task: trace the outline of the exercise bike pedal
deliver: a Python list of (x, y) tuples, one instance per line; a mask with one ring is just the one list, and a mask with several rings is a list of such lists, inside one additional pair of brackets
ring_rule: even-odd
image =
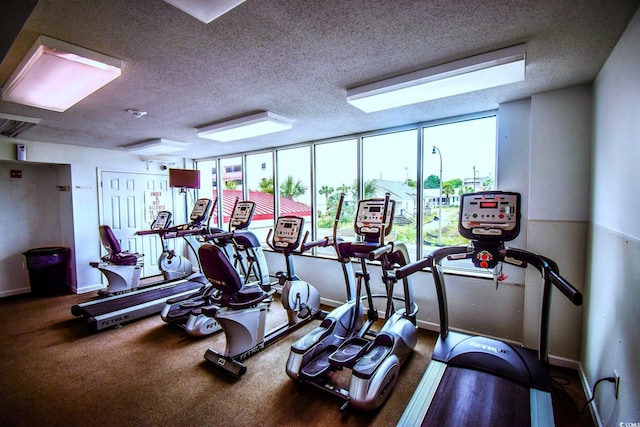
[(302, 376), (308, 379), (313, 379), (318, 377), (324, 373), (330, 368), (329, 357), (338, 347), (331, 345), (327, 347), (306, 365), (305, 365), (301, 371)]
[(298, 311), (297, 316), (299, 319), (303, 320), (311, 316), (312, 313), (311, 310), (306, 304), (302, 303), (301, 306), (300, 310)]

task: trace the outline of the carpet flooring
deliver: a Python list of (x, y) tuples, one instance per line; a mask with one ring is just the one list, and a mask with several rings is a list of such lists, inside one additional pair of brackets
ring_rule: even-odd
[[(362, 413), (352, 409), (340, 413), (341, 400), (317, 389), (296, 384), (285, 374), (285, 365), (291, 343), (317, 325), (319, 321), (314, 321), (246, 360), (247, 372), (241, 379), (234, 379), (209, 364), (202, 356), (209, 346), (223, 352), (225, 340), (222, 333), (199, 339), (187, 336), (176, 326), (165, 324), (157, 314), (114, 329), (91, 333), (84, 320), (71, 315), (70, 306), (91, 299), (91, 295), (69, 294), (45, 297), (25, 295), (0, 299), (0, 425), (13, 426), (227, 426), (395, 426), (429, 362), (436, 336), (435, 332), (420, 330), (417, 348), (401, 371), (397, 385), (384, 405), (378, 410)], [(575, 371), (554, 368), (553, 372), (562, 386), (554, 389), (553, 395), (556, 424), (560, 426), (592, 426), (590, 416), (579, 413), (585, 398)], [(267, 330), (286, 320), (277, 301), (268, 314)]]

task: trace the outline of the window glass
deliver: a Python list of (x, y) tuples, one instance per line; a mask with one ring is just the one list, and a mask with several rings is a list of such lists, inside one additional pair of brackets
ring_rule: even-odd
[[(315, 177), (316, 205), (315, 210), (317, 217), (317, 239), (327, 236), (332, 237), (336, 213), (341, 194), (345, 193), (345, 198), (338, 228), (338, 237), (348, 240), (353, 240), (354, 233), (353, 228), (353, 213), (356, 199), (357, 167), (357, 139), (352, 139), (330, 143), (315, 145)], [(335, 250), (331, 248), (319, 248), (317, 253), (335, 256)]]
[(496, 116), (427, 127), (423, 129), (424, 153), (423, 165), (424, 189), (424, 213), (423, 242), (425, 255), (436, 247), (469, 243), (458, 232), (459, 195), (471, 192), (495, 189), (496, 127)]
[(252, 222), (248, 230), (252, 231), (264, 246), (268, 232), (274, 225), (274, 193), (273, 156), (272, 152), (247, 155), (245, 159), (246, 170), (244, 176), (245, 181), (248, 191), (248, 199), (257, 203)]
[(221, 185), (222, 203), (218, 203), (222, 208), (223, 223), (221, 228), (228, 231), (230, 218), (236, 199), (243, 200), (243, 195), (242, 188), (244, 180), (243, 180), (242, 157), (234, 157), (232, 158), (225, 158), (220, 160), (221, 178)]
[(397, 241), (404, 242), (407, 246), (412, 259), (416, 258), (417, 200), (417, 129), (413, 129), (392, 133), (363, 137), (363, 193), (362, 198), (383, 198), (387, 192), (395, 202), (392, 234), (387, 237), (384, 241)]
[[(217, 160), (213, 160), (211, 161), (201, 161), (197, 163), (197, 169), (200, 170), (201, 177), (200, 182), (200, 188), (198, 191), (198, 198), (208, 198), (215, 202), (217, 197), (216, 180), (217, 164)], [(213, 228), (218, 226), (217, 209), (211, 213), (210, 224)], [(187, 208), (191, 210), (191, 207)]]
[(311, 230), (311, 199), (310, 146), (290, 149), (277, 150), (277, 166), (278, 188), (279, 216), (298, 216), (304, 218), (304, 231)]

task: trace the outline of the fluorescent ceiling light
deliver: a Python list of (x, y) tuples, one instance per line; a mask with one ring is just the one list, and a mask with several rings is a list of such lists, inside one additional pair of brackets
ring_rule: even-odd
[(127, 152), (140, 155), (158, 155), (183, 150), (187, 148), (188, 144), (181, 142), (164, 139), (155, 139), (153, 140), (134, 144), (124, 147)]
[(225, 142), (243, 139), (291, 129), (293, 121), (287, 118), (268, 111), (261, 112), (200, 128), (198, 128), (198, 137), (206, 138), (217, 141)]
[(121, 75), (121, 61), (96, 52), (45, 36), (40, 36), (9, 79), (2, 91), (3, 100), (16, 103), (55, 111), (62, 112)]
[(347, 90), (347, 102), (367, 113), (418, 103), (521, 81), (525, 79), (525, 44), (486, 53), (388, 79)]
[(207, 24), (222, 15), (244, 2), (246, 0), (164, 0), (168, 3), (178, 8), (188, 14)]

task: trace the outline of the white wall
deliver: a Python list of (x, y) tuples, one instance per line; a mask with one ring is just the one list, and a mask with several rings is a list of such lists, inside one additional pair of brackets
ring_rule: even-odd
[(594, 85), (594, 112), (592, 216), (587, 274), (587, 300), (583, 332), (582, 365), (590, 388), (600, 378), (612, 376), (615, 368), (621, 375), (619, 399), (615, 400), (612, 385), (607, 382), (598, 386), (595, 399), (599, 422), (608, 427), (640, 422), (640, 335), (637, 330), (640, 323), (640, 221), (639, 217), (640, 199), (636, 181), (640, 159), (640, 10), (632, 20), (599, 74)]
[[(15, 258), (25, 249), (55, 244), (70, 247), (72, 251), (72, 289), (76, 292), (80, 293), (99, 288), (102, 281), (101, 272), (89, 266), (89, 262), (99, 260), (101, 248), (97, 231), (101, 215), (99, 211), (100, 186), (98, 171), (103, 170), (134, 172), (152, 171), (160, 174), (160, 163), (147, 163), (136, 156), (113, 150), (107, 150), (46, 143), (22, 141), (3, 138), (0, 142), (0, 161), (6, 161), (25, 168), (52, 166), (57, 172), (57, 176), (46, 177), (38, 181), (38, 188), (48, 188), (49, 184), (58, 185), (69, 185), (71, 191), (54, 194), (58, 199), (55, 204), (40, 194), (27, 190), (18, 197), (5, 197), (7, 193), (2, 189), (3, 212), (21, 211), (30, 206), (37, 206), (39, 210), (49, 211), (52, 206), (59, 212), (56, 216), (58, 220), (57, 225), (47, 225), (47, 234), (41, 228), (34, 228), (33, 224), (25, 224), (20, 217), (0, 224), (0, 232), (4, 235), (16, 228), (22, 229), (24, 235), (10, 242), (5, 239), (0, 240), (0, 249)], [(25, 292), (29, 290), (27, 271), (12, 271), (8, 273), (13, 280), (9, 281), (3, 280), (0, 284), (0, 296)], [(27, 162), (16, 162), (16, 146), (19, 143), (27, 145)], [(178, 159), (171, 159), (175, 162), (182, 162)], [(22, 270), (20, 263), (15, 266)]]

